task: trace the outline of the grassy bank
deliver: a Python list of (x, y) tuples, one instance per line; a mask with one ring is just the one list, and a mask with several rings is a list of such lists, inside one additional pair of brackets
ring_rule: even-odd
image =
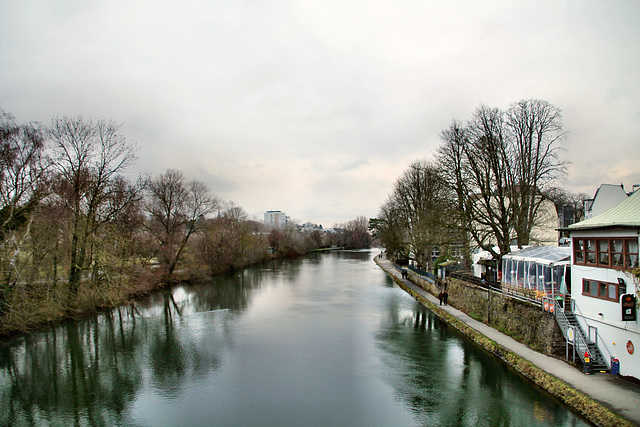
[(68, 308), (67, 284), (63, 282), (52, 287), (49, 292), (30, 292), (28, 288), (21, 290), (22, 295), (16, 295), (13, 310), (0, 323), (0, 339), (6, 339), (26, 333), (42, 327), (58, 324), (67, 320), (85, 318), (101, 311), (108, 310), (124, 305), (164, 288), (166, 284), (162, 282), (160, 275), (149, 273), (135, 281), (126, 285), (114, 285), (97, 288), (90, 285), (81, 286), (76, 298), (77, 302), (72, 309)]
[(300, 252), (291, 251), (284, 253), (271, 255), (246, 265), (222, 268), (213, 274), (210, 269), (193, 267), (177, 270), (173, 275), (170, 283), (165, 283), (161, 269), (147, 268), (138, 271), (135, 278), (130, 278), (124, 283), (111, 283), (98, 286), (85, 282), (81, 283), (74, 301), (73, 308), (69, 310), (68, 286), (67, 282), (61, 281), (45, 289), (27, 286), (21, 287), (12, 300), (12, 310), (0, 319), (0, 339), (9, 339), (46, 326), (56, 325), (68, 320), (86, 318), (102, 311), (108, 311), (135, 301), (174, 284), (206, 281), (212, 277), (263, 263), (274, 259), (295, 258), (307, 254)]

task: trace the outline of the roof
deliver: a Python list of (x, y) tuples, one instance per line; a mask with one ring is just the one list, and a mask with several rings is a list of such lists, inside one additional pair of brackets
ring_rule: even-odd
[(560, 261), (569, 260), (571, 256), (571, 248), (567, 247), (545, 246), (534, 246), (523, 249), (519, 251), (507, 254), (502, 258), (505, 259), (512, 258), (510, 259), (532, 260), (539, 261), (543, 263), (552, 263)]
[(588, 219), (571, 225), (567, 228), (569, 231), (602, 228), (640, 228), (640, 191), (637, 191), (628, 198), (615, 206), (600, 214)]

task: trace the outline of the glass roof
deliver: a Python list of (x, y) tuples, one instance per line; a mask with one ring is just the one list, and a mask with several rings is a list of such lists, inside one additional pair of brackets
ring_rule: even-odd
[(536, 260), (540, 260), (550, 262), (554, 262), (566, 260), (569, 260), (571, 255), (571, 248), (567, 247), (536, 246), (535, 246), (523, 249), (519, 251), (513, 252), (505, 255), (504, 258), (512, 258)]

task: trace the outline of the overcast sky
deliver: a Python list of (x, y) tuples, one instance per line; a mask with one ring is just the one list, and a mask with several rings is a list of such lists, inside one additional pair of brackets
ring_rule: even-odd
[(123, 134), (140, 149), (133, 176), (145, 172), (157, 175), (169, 168), (182, 170), (188, 178), (201, 180), (223, 199), (234, 202), (260, 220), (265, 210), (283, 210), (294, 219), (330, 226), (361, 216), (375, 217), (397, 178), (412, 161), (431, 157), (440, 143), (439, 133), (455, 119), (465, 122), (480, 103), (505, 109), (520, 99), (544, 99), (562, 110), (567, 137), (565, 157), (573, 163), (562, 187), (592, 195), (601, 183), (624, 184), (627, 191), (640, 182), (640, 3), (636, 0), (469, 1), (397, 0), (308, 0), (200, 0), (73, 1), (63, 0), (0, 0), (0, 108), (14, 115), (18, 122), (38, 121), (48, 125), (55, 116), (82, 116), (86, 119), (108, 118), (122, 124)]

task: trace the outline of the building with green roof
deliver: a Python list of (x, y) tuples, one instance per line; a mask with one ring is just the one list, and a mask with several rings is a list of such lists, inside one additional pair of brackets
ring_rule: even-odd
[(636, 191), (628, 198), (611, 208), (593, 217), (567, 227), (571, 241), (571, 309), (590, 343), (596, 344), (610, 367), (614, 365), (619, 366), (619, 373), (640, 379), (640, 330), (637, 314), (638, 279), (634, 277), (633, 272), (639, 265), (640, 227), (640, 191)]

